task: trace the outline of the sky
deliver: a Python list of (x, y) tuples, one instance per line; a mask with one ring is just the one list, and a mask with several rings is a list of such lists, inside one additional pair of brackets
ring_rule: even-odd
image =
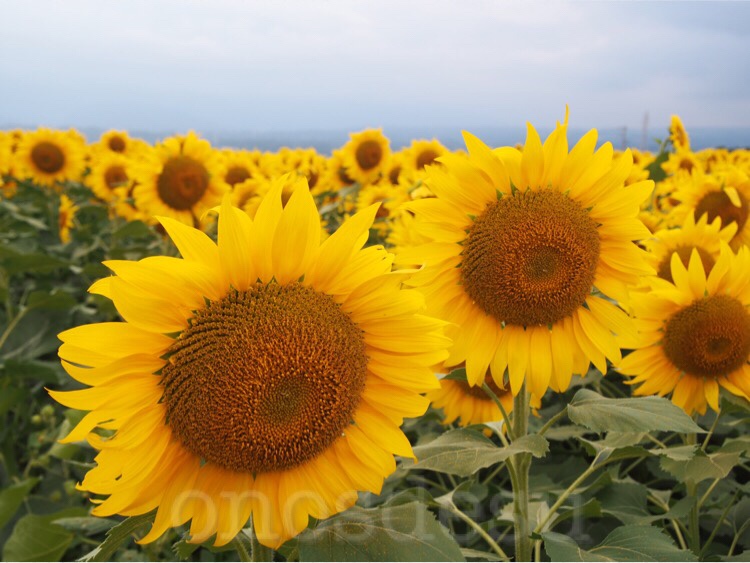
[(670, 114), (679, 114), (687, 127), (750, 127), (750, 2), (627, 2), (455, 0), (282, 0), (261, 2), (242, 0), (65, 0), (3, 0), (0, 42), (0, 128), (41, 126), (164, 131), (267, 131), (426, 127), (463, 128), (519, 126), (529, 121), (549, 130), (569, 106), (571, 127), (640, 127), (647, 112), (651, 128), (667, 126)]

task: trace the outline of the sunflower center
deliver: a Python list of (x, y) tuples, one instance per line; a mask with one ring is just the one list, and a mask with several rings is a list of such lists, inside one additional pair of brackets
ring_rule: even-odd
[(109, 189), (113, 190), (118, 187), (126, 185), (128, 181), (128, 177), (123, 167), (115, 165), (116, 166), (111, 166), (105, 171), (104, 178), (106, 184)]
[(188, 449), (203, 459), (227, 469), (255, 473), (290, 469), (316, 457), (347, 430), (364, 389), (367, 361), (363, 333), (329, 296), (296, 283), (287, 285), (258, 284), (243, 292), (236, 291), (196, 312), (190, 324), (170, 349), (169, 363), (162, 370), (167, 422)]
[(418, 154), (416, 162), (417, 169), (422, 169), (426, 166), (432, 164), (438, 156), (438, 153), (430, 149), (426, 149)]
[(376, 167), (380, 163), (383, 156), (383, 151), (381, 146), (377, 141), (371, 140), (366, 140), (357, 147), (355, 155), (358, 165), (364, 170), (370, 170)]
[(347, 173), (345, 168), (344, 167), (340, 167), (338, 171), (338, 176), (341, 182), (346, 185), (351, 185), (355, 183), (355, 182)]
[(402, 166), (398, 165), (391, 168), (391, 169), (388, 176), (389, 176), (390, 183), (393, 185), (398, 185), (398, 182)]
[(525, 326), (548, 325), (568, 316), (583, 304), (592, 287), (599, 256), (599, 238), (596, 224), (579, 204), (558, 191), (548, 189), (539, 191), (516, 192), (490, 204), (469, 230), (464, 246), (461, 274), (465, 291), (486, 313), (507, 324)]
[(118, 136), (114, 136), (109, 139), (108, 145), (110, 149), (114, 152), (121, 153), (125, 151), (126, 145), (125, 141), (122, 137)]
[(709, 224), (717, 217), (721, 217), (722, 228), (734, 221), (737, 225), (737, 233), (741, 232), (745, 225), (748, 219), (748, 202), (744, 196), (738, 192), (741, 205), (739, 207), (734, 205), (728, 195), (723, 191), (711, 191), (704, 196), (698, 203), (695, 209), (694, 214), (696, 220), (706, 213)]
[(177, 156), (169, 159), (165, 164), (157, 182), (158, 192), (160, 197), (164, 203), (176, 210), (185, 210), (189, 209), (200, 200), (208, 187), (209, 177), (207, 170), (201, 163), (188, 156)]
[(238, 166), (229, 168), (225, 176), (225, 182), (231, 186), (244, 182), (251, 177), (250, 172), (244, 167)]
[(50, 174), (56, 173), (63, 169), (65, 162), (65, 156), (62, 150), (56, 144), (49, 142), (40, 142), (34, 146), (31, 152), (31, 159), (35, 166), (43, 172)]
[(687, 158), (682, 158), (684, 159), (681, 159), (679, 164), (679, 168), (688, 172), (692, 171), (694, 167), (694, 165), (693, 161)]
[(671, 258), (672, 254), (677, 253), (681, 261), (686, 268), (688, 267), (691, 254), (694, 249), (698, 251), (699, 256), (703, 265), (704, 271), (708, 276), (715, 264), (713, 256), (707, 251), (700, 247), (688, 246), (679, 246), (665, 256), (659, 264), (657, 273), (658, 277), (668, 281), (674, 283), (671, 270)]
[(750, 315), (744, 306), (736, 299), (726, 295), (714, 295), (699, 300), (678, 312), (667, 321), (663, 339), (663, 346), (666, 355), (673, 364), (682, 371), (696, 376), (717, 377), (728, 374), (738, 369), (747, 362), (750, 355)]

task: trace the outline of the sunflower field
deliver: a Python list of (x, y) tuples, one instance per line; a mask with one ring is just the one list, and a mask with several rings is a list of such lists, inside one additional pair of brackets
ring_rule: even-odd
[(3, 560), (34, 561), (382, 561), (747, 561), (750, 552), (750, 149), (691, 149), (689, 134), (675, 115), (656, 154), (599, 143), (596, 129), (569, 141), (567, 115), (545, 140), (529, 124), (525, 143), (495, 148), (464, 132), (465, 150), (451, 151), (436, 140), (417, 140), (397, 151), (379, 128), (358, 132), (329, 156), (307, 148), (270, 152), (217, 148), (193, 132), (149, 144), (122, 131), (108, 131), (91, 144), (76, 130), (1, 131), (0, 136), (0, 540)]

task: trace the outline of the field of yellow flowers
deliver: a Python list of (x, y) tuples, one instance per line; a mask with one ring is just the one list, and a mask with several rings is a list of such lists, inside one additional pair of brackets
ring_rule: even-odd
[(417, 140), (397, 151), (380, 129), (360, 131), (329, 156), (307, 148), (270, 152), (217, 148), (193, 132), (149, 144), (122, 131), (108, 131), (91, 144), (76, 130), (1, 131), (0, 138), (0, 540), (3, 560), (380, 561), (742, 561), (750, 555), (750, 223), (750, 149), (691, 149), (688, 133), (675, 115), (656, 154), (598, 144), (596, 129), (570, 140), (567, 115), (544, 140), (530, 124), (523, 145), (492, 148), (467, 131), (464, 150), (450, 151), (437, 140)]

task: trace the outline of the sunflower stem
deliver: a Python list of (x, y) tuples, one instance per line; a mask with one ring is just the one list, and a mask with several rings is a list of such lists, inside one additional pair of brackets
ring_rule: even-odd
[(233, 546), (238, 555), (241, 562), (248, 562), (253, 561), (248, 545), (245, 545), (248, 543), (248, 539), (244, 532), (240, 531), (237, 535), (232, 541)]
[(718, 425), (719, 420), (722, 415), (721, 408), (717, 413), (716, 417), (711, 426), (701, 446), (701, 450), (705, 452), (710, 440), (716, 429)]
[(485, 530), (475, 521), (458, 508), (452, 501), (446, 507), (454, 514), (478, 533), (503, 561), (510, 561), (510, 559), (498, 543), (493, 539), (489, 533)]
[(538, 432), (539, 435), (542, 436), (556, 423), (567, 415), (567, 406), (549, 419)]
[[(700, 556), (701, 551), (700, 538), (699, 515), (699, 503), (697, 497), (697, 483), (689, 481), (686, 484), (688, 495), (695, 500), (691, 509), (689, 517), (689, 542), (690, 548), (696, 556)], [(690, 445), (697, 445), (697, 435), (693, 433), (686, 436), (686, 443)]]
[[(514, 470), (511, 474), (513, 487), (514, 505), (515, 561), (531, 561), (532, 553), (532, 547), (529, 522), (529, 472), (531, 461), (531, 455), (525, 452), (512, 455)], [(520, 438), (528, 434), (529, 406), (529, 397), (525, 383), (514, 398), (513, 418), (512, 422), (514, 439)]]
[(255, 532), (254, 524), (251, 517), (251, 519), (248, 526), (237, 536), (244, 535), (249, 544), (249, 551), (245, 549), (250, 559), (242, 559), (242, 554), (238, 548), (238, 552), (240, 555), (241, 561), (264, 562), (270, 562), (274, 560), (274, 553), (273, 549), (267, 547), (260, 543)]
[[(515, 433), (508, 415), (499, 398), (489, 386), (486, 382), (482, 386), (483, 391), (490, 397), (499, 409), (503, 418), (504, 424), (509, 437), (511, 441), (516, 439)], [(507, 446), (508, 444), (503, 444)]]

